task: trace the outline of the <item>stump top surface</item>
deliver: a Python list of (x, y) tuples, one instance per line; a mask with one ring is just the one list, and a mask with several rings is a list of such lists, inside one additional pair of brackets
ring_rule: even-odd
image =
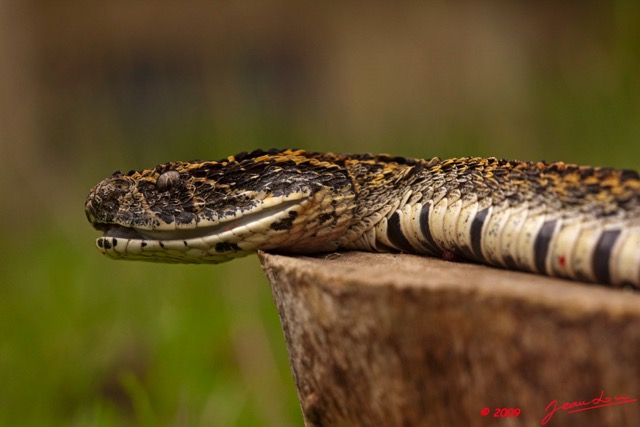
[(313, 278), (313, 282), (337, 289), (354, 287), (373, 289), (380, 287), (408, 288), (415, 291), (440, 292), (451, 292), (458, 295), (479, 298), (488, 297), (521, 300), (550, 307), (562, 308), (564, 312), (570, 309), (579, 311), (606, 311), (610, 314), (640, 316), (640, 292), (623, 289), (615, 289), (590, 283), (577, 282), (522, 272), (503, 270), (477, 264), (445, 261), (440, 259), (404, 254), (353, 252), (336, 253), (314, 256), (287, 256), (261, 252), (259, 255), (263, 268), (279, 270), (295, 276), (299, 279)]

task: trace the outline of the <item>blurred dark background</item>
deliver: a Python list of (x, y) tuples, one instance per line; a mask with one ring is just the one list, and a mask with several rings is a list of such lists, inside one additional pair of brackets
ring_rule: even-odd
[(89, 188), (116, 169), (143, 168), (171, 160), (215, 159), (253, 148), (290, 147), (339, 152), (383, 152), (412, 157), (496, 156), (529, 160), (553, 160), (636, 169), (640, 168), (640, 3), (632, 0), (572, 1), (297, 2), (282, 0), (225, 2), (114, 0), (107, 2), (0, 0), (0, 143), (2, 208), (0, 218), (0, 425), (43, 425), (100, 426), (133, 425), (220, 426), (243, 425), (294, 426), (302, 423), (275, 308), (255, 257), (209, 267), (152, 265), (109, 261), (94, 251), (95, 233), (84, 219), (83, 200)]

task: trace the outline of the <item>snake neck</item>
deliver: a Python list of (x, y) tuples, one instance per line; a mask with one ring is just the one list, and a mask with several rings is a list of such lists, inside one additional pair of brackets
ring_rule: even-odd
[(423, 184), (429, 181), (433, 175), (430, 169), (442, 162), (438, 157), (429, 160), (420, 160), (396, 157), (380, 156), (351, 156), (343, 160), (343, 166), (352, 180), (352, 187), (354, 194), (354, 206), (352, 213), (351, 225), (341, 240), (340, 246), (347, 249), (374, 251), (386, 251), (395, 249), (386, 246), (379, 237), (380, 232), (386, 227), (387, 220), (396, 210), (401, 209), (408, 203), (414, 203), (424, 198), (423, 189)]

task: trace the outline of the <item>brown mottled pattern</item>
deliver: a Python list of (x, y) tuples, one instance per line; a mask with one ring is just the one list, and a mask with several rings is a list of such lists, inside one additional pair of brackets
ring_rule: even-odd
[(525, 162), (492, 158), (412, 159), (382, 155), (343, 155), (292, 150), (259, 150), (216, 161), (172, 162), (142, 171), (117, 172), (91, 189), (85, 204), (87, 217), (94, 227), (106, 233), (96, 241), (99, 249), (110, 257), (175, 262), (222, 262), (260, 249), (292, 253), (311, 253), (347, 249), (412, 252), (433, 255), (447, 254), (501, 267), (608, 284), (640, 286), (640, 177), (633, 171), (572, 165), (563, 163)]

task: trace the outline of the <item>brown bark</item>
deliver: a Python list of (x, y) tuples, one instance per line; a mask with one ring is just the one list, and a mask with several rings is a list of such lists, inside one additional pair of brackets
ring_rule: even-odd
[[(314, 257), (291, 257), (260, 253), (261, 262), (270, 281), (283, 326), (292, 370), (307, 426), (540, 426), (549, 403), (584, 402), (570, 410), (615, 403), (619, 404), (572, 413), (560, 409), (549, 419), (548, 426), (600, 425), (605, 426), (640, 425), (639, 401), (624, 403), (615, 397), (626, 396), (630, 399), (640, 398), (640, 295), (632, 292), (473, 265), (407, 255), (353, 253)], [(494, 416), (502, 408), (519, 408), (520, 415), (495, 420)], [(484, 417), (480, 412), (486, 407), (490, 413)]]

